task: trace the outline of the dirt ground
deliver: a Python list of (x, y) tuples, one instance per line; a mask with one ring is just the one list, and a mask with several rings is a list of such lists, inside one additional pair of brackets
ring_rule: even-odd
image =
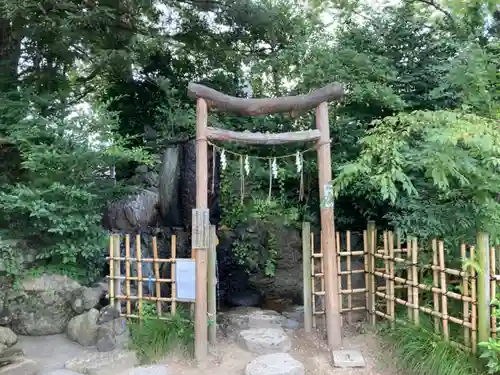
[[(292, 347), (291, 356), (300, 361), (305, 365), (307, 375), (402, 375), (392, 368), (389, 362), (390, 356), (384, 356), (380, 349), (380, 344), (375, 335), (371, 333), (345, 332), (342, 348), (360, 350), (365, 358), (366, 368), (346, 369), (336, 369), (332, 368), (325, 341), (319, 331), (308, 335), (302, 330), (296, 330), (288, 333), (292, 336)], [(234, 343), (228, 341), (221, 337), (216, 348), (212, 348), (210, 358), (206, 363), (197, 366), (193, 363), (175, 358), (167, 358), (159, 363), (166, 364), (173, 374), (192, 375), (210, 374), (225, 375), (232, 375), (243, 374), (244, 367), (256, 356), (241, 349)]]

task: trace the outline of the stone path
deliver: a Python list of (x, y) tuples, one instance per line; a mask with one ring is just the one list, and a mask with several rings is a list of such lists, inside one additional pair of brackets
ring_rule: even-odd
[[(117, 351), (106, 353), (99, 353), (96, 349), (84, 347), (67, 339), (64, 335), (59, 335), (40, 337), (20, 337), (17, 346), (23, 349), (27, 358), (36, 362), (40, 370), (37, 374), (30, 371), (29, 375), (165, 375), (173, 374), (194, 375), (216, 374), (221, 375), (367, 375), (392, 375), (397, 374), (389, 369), (377, 369), (378, 343), (374, 335), (347, 334), (344, 341), (344, 348), (354, 351), (337, 353), (337, 363), (349, 363), (357, 354), (362, 353), (363, 368), (334, 368), (332, 354), (328, 352), (322, 335), (319, 331), (308, 335), (300, 327), (300, 319), (290, 316), (285, 317), (273, 311), (265, 311), (254, 309), (239, 309), (224, 314), (219, 320), (221, 329), (217, 345), (211, 348), (209, 359), (201, 365), (196, 365), (191, 361), (177, 357), (168, 357), (154, 365), (139, 367), (135, 354), (127, 351)], [(3, 373), (0, 367), (0, 375), (28, 375), (27, 371)]]

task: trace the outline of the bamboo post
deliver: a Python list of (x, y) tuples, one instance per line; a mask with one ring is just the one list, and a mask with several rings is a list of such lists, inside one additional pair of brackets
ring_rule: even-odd
[[(384, 260), (384, 273), (386, 276), (390, 276), (390, 261), (388, 258), (389, 254), (389, 250), (388, 231), (383, 232)], [(390, 316), (391, 307), (390, 294), (390, 281), (388, 277), (385, 277), (385, 298), (384, 298), (386, 306), (386, 312), (387, 316)]]
[(158, 252), (157, 239), (155, 235), (152, 240), (153, 254), (153, 263), (155, 278), (155, 292), (157, 300), (156, 301), (156, 307), (157, 313), (160, 317), (162, 315), (161, 296), (161, 289), (160, 274), (158, 258)]
[(306, 222), (302, 222), (302, 233), (303, 267), (303, 289), (304, 311), (304, 324), (305, 332), (308, 333), (312, 332), (312, 290), (313, 276), (311, 272), (312, 257), (311, 254), (311, 234), (310, 223)]
[[(339, 306), (341, 313), (341, 318), (343, 322), (343, 318), (344, 318), (342, 314), (344, 302), (344, 295), (342, 292), (342, 276), (341, 258), (340, 254), (341, 250), (340, 241), (340, 233), (336, 232), (335, 236), (337, 252), (339, 254), (336, 260), (337, 264), (337, 269), (339, 270), (338, 274), (339, 296)], [(324, 273), (323, 269), (321, 272)]]
[(412, 256), (412, 238), (407, 236), (407, 258), (409, 262), (408, 266), (406, 267), (408, 284), (407, 289), (408, 311), (408, 319), (413, 322), (413, 308), (410, 306), (413, 305), (413, 277)]
[[(196, 360), (201, 361), (206, 359), (208, 353), (207, 306), (207, 248), (199, 248), (198, 245), (193, 244), (192, 248), (196, 253), (196, 291), (195, 314), (195, 354)], [(197, 98), (196, 121), (196, 209), (200, 210), (208, 208), (208, 157), (207, 132), (208, 110), (206, 99), (201, 98)], [(208, 234), (208, 227), (206, 229)]]
[(478, 326), (478, 339), (480, 343), (488, 340), (490, 332), (490, 319), (489, 315), (491, 302), (490, 291), (489, 268), (490, 270), (489, 262), (490, 258), (489, 253), (490, 246), (489, 245), (489, 237), (487, 233), (483, 232), (478, 232), (476, 242), (476, 254), (479, 268), (477, 284)]
[[(495, 281), (496, 272), (495, 268), (496, 262), (496, 251), (495, 247), (490, 247), (490, 261), (489, 265), (490, 273), (489, 278), (490, 276), (490, 292), (493, 299), (495, 299), (496, 295), (496, 279)], [(491, 304), (491, 337), (496, 340), (497, 334), (497, 328), (496, 307)]]
[[(471, 306), (471, 345), (472, 353), (475, 354), (477, 353), (477, 289), (476, 270), (472, 265), (470, 268), (471, 280), (471, 297), (472, 301)], [(476, 260), (475, 252), (475, 247), (470, 247), (470, 259), (472, 263)]]
[[(404, 255), (402, 250), (401, 241), (401, 233), (400, 229), (397, 229), (396, 232), (396, 248), (398, 251), (400, 259), (401, 257), (402, 259)], [(395, 271), (395, 276), (399, 278), (402, 278), (401, 272), (399, 269), (396, 273)], [(401, 288), (397, 288), (397, 294), (398, 298), (402, 298), (401, 292)], [(395, 293), (396, 295), (396, 290)]]
[(375, 253), (377, 244), (376, 243), (376, 226), (375, 221), (369, 221), (367, 230), (368, 248), (368, 267), (369, 279), (368, 287), (368, 306), (369, 320), (372, 325), (376, 325), (375, 303), (376, 287), (374, 271), (375, 271)]
[(208, 263), (208, 299), (207, 303), (208, 309), (208, 315), (210, 323), (208, 327), (208, 341), (211, 345), (216, 343), (216, 333), (217, 329), (216, 316), (217, 313), (216, 308), (216, 290), (217, 286), (216, 269), (217, 265), (216, 254), (217, 241), (216, 228), (214, 225), (210, 225), (209, 240)]
[(367, 318), (368, 322), (370, 318), (370, 291), (369, 284), (371, 279), (370, 276), (369, 260), (368, 231), (364, 229), (363, 233), (363, 237), (364, 259), (364, 263), (365, 291), (366, 289), (365, 296), (365, 303)]
[(351, 231), (347, 230), (346, 233), (346, 250), (348, 254), (346, 261), (346, 268), (348, 272), (347, 277), (347, 288), (349, 292), (347, 299), (348, 309), (349, 309), (348, 314), (348, 321), (350, 325), (353, 322), (352, 317), (352, 307), (353, 309), (352, 302), (352, 269), (351, 254), (352, 250), (351, 245)]
[(444, 246), (443, 241), (438, 241), (439, 262), (441, 287), (442, 316), (442, 320), (443, 334), (445, 340), (448, 341), (449, 339), (448, 310), (447, 297), (447, 284), (445, 268)]
[(390, 269), (389, 267), (390, 275), (390, 290), (389, 294), (391, 298), (389, 302), (390, 302), (390, 306), (389, 315), (391, 318), (392, 322), (394, 322), (396, 317), (395, 314), (395, 303), (396, 305), (395, 298), (395, 268), (394, 239), (393, 232), (388, 232), (389, 248), (389, 263)]
[(131, 284), (130, 280), (131, 274), (131, 262), (130, 257), (131, 259), (130, 244), (130, 235), (126, 233), (125, 238), (125, 275), (126, 279), (125, 283), (126, 293), (126, 313), (128, 318), (132, 314), (131, 301)]
[[(432, 238), (432, 245), (433, 258), (432, 262), (433, 268), (433, 288), (439, 289), (439, 272), (437, 268), (438, 266), (438, 255), (437, 240)], [(436, 313), (440, 311), (439, 304), (439, 296), (437, 292), (433, 289), (433, 309)], [(434, 320), (434, 330), (437, 335), (440, 330), (440, 326), (439, 317), (435, 315)]]
[(413, 310), (413, 317), (415, 324), (419, 324), (419, 282), (418, 251), (418, 242), (415, 237), (412, 242), (412, 280), (413, 284), (412, 293), (413, 294), (412, 299), (414, 307)]
[[(465, 271), (462, 282), (463, 294), (464, 298), (469, 296), (469, 272), (468, 267)], [(470, 322), (470, 307), (468, 301), (463, 301), (463, 318), (464, 322)], [(470, 346), (470, 334), (469, 327), (464, 327), (464, 342), (466, 346)], [(461, 243), (461, 258), (464, 263), (467, 258), (466, 249), (466, 245)]]
[(137, 278), (138, 308), (138, 312), (139, 320), (142, 320), (142, 314), (143, 292), (143, 286), (142, 263), (142, 258), (141, 241), (141, 237), (138, 233), (136, 236), (136, 260)]
[(116, 298), (114, 285), (115, 287), (115, 276), (116, 278), (114, 267), (114, 258), (115, 254), (114, 247), (115, 243), (114, 238), (115, 234), (111, 234), (109, 238), (109, 274), (110, 272), (109, 279), (109, 293), (110, 305), (114, 307), (115, 307)]
[(317, 288), (316, 285), (317, 282), (315, 274), (316, 274), (315, 269), (315, 265), (316, 259), (315, 254), (314, 233), (311, 233), (311, 241), (310, 245), (311, 251), (310, 255), (311, 259), (311, 268), (310, 273), (311, 271), (312, 291), (312, 305), (311, 303), (312, 311), (312, 324), (313, 328), (316, 328), (317, 324), (316, 317), (316, 297), (315, 292)]
[(111, 261), (114, 262), (114, 270), (116, 278), (114, 280), (114, 287), (116, 299), (115, 300), (115, 307), (121, 314), (121, 298), (122, 294), (121, 287), (121, 264), (120, 255), (121, 257), (120, 250), (120, 236), (118, 233), (114, 238), (115, 242), (114, 249), (114, 259)]
[(171, 300), (172, 298), (171, 307), (171, 314), (174, 315), (176, 314), (176, 298), (177, 294), (176, 289), (176, 267), (175, 269), (176, 261), (176, 235), (172, 235), (171, 238), (171, 265), (170, 263), (171, 271)]
[(338, 272), (336, 261), (337, 257), (337, 250), (335, 244), (335, 226), (334, 217), (333, 196), (326, 196), (333, 193), (331, 187), (332, 177), (331, 154), (330, 133), (328, 119), (328, 102), (323, 102), (316, 107), (316, 124), (317, 128), (320, 132), (320, 137), (317, 144), (320, 202), (328, 203), (321, 206), (320, 210), (322, 234), (321, 236), (322, 250), (324, 256), (323, 260), (325, 269), (325, 301), (326, 305), (325, 314), (326, 318), (328, 346), (332, 349), (341, 345), (342, 339), (341, 318), (339, 304), (339, 289), (337, 276)]

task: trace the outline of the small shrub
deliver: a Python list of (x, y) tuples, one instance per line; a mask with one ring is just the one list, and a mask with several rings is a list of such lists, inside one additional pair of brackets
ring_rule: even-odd
[(386, 327), (382, 329), (382, 336), (384, 340), (393, 351), (395, 360), (398, 365), (405, 369), (405, 375), (484, 375), (485, 373), (476, 358), (469, 354), (453, 346), (449, 343), (436, 337), (431, 323), (424, 319), (419, 326), (404, 322), (398, 323), (392, 328)]
[(177, 313), (173, 315), (165, 314), (159, 319), (154, 305), (150, 304), (144, 304), (143, 317), (142, 322), (135, 322), (130, 325), (131, 344), (131, 348), (137, 352), (139, 358), (142, 363), (150, 363), (158, 360), (167, 354), (173, 353), (183, 355), (190, 355), (193, 353), (194, 333), (194, 325), (188, 313), (182, 309), (178, 309)]

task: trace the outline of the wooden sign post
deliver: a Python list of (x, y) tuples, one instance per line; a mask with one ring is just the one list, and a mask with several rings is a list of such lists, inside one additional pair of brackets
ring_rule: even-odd
[[(196, 212), (193, 212), (193, 239), (192, 252), (196, 251), (195, 349), (196, 360), (205, 360), (208, 351), (207, 344), (207, 268), (209, 240), (209, 231), (207, 207), (208, 193), (208, 156), (207, 143), (208, 139), (215, 140), (234, 141), (247, 144), (268, 145), (316, 141), (318, 150), (320, 197), (323, 203), (329, 192), (332, 176), (327, 102), (341, 99), (344, 95), (343, 86), (337, 83), (330, 84), (304, 95), (265, 99), (253, 99), (232, 97), (202, 85), (190, 83), (188, 87), (188, 95), (197, 100), (196, 139)], [(215, 110), (235, 113), (245, 116), (255, 116), (289, 112), (293, 117), (316, 107), (316, 119), (317, 129), (280, 134), (239, 132), (207, 127), (208, 105)], [(328, 343), (331, 349), (341, 344), (341, 327), (338, 284), (337, 253), (335, 246), (333, 204), (321, 208), (322, 243), (325, 263), (326, 308)]]

